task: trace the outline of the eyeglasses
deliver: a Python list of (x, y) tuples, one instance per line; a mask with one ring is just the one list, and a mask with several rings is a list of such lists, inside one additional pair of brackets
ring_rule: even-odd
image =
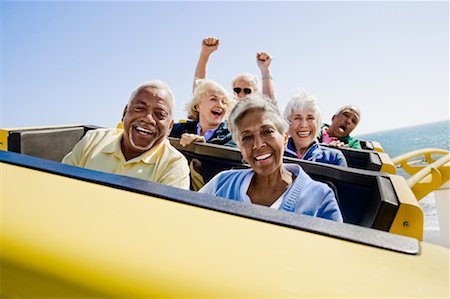
[(236, 88), (233, 88), (233, 91), (237, 94), (238, 94), (243, 90), (245, 94), (251, 94), (252, 92), (253, 91), (249, 88), (243, 88), (243, 89), (238, 87), (234, 87)]

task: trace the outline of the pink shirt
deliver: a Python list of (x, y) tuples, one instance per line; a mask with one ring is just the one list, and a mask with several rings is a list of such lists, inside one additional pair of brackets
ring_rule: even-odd
[(328, 144), (332, 142), (333, 141), (335, 141), (339, 139), (335, 137), (330, 137), (328, 133), (328, 128), (326, 127), (325, 126), (322, 130), (322, 142)]

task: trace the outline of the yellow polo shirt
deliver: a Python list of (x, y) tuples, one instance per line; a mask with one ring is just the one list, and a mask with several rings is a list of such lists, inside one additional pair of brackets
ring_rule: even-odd
[(88, 131), (82, 139), (77, 143), (72, 151), (63, 158), (62, 163), (110, 173), (128, 176), (168, 185), (178, 187), (185, 189), (189, 189), (189, 168), (186, 158), (170, 144), (169, 140), (165, 139), (159, 144), (137, 157), (126, 161), (121, 150), (121, 142), (123, 134), (123, 129), (98, 129)]

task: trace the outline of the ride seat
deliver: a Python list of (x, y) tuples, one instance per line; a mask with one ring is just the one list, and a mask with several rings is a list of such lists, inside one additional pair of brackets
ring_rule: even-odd
[(31, 129), (15, 130), (8, 131), (8, 151), (20, 153), (32, 156), (60, 162), (66, 154), (70, 152), (78, 141), (81, 139), (88, 130), (98, 128), (95, 126), (83, 126), (55, 127), (51, 127)]

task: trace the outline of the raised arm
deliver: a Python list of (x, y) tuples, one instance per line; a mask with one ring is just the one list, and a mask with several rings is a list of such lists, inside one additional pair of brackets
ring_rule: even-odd
[(267, 96), (274, 101), (276, 101), (274, 88), (273, 86), (273, 82), (271, 74), (269, 67), (271, 63), (272, 59), (272, 57), (269, 53), (263, 52), (259, 52), (256, 54), (256, 58), (257, 64), (261, 71), (262, 85), (262, 91), (263, 95)]
[(212, 52), (213, 52), (218, 49), (219, 43), (219, 39), (214, 37), (209, 37), (202, 40), (202, 47), (200, 55), (195, 72), (193, 86), (193, 90), (195, 89), (196, 85), (196, 80), (199, 79), (205, 79), (206, 77), (207, 64), (210, 56)]

